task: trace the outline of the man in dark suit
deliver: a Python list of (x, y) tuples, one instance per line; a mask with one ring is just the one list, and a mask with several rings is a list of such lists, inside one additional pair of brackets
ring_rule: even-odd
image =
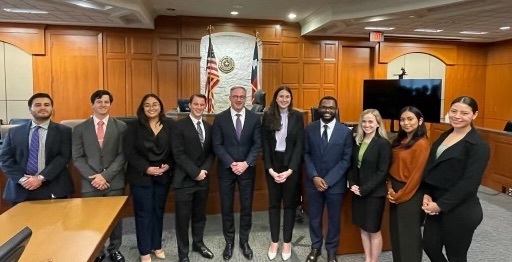
[(47, 93), (35, 93), (28, 101), (29, 110), (33, 117), (31, 122), (11, 128), (4, 140), (0, 154), (0, 165), (7, 178), (6, 186), (2, 197), (13, 205), (26, 200), (37, 200), (57, 198), (67, 198), (73, 191), (73, 185), (67, 165), (71, 157), (71, 128), (55, 123), (50, 120), (53, 110), (53, 101)]
[[(82, 197), (91, 197), (118, 196), (123, 195), (125, 184), (125, 170), (124, 168), (125, 160), (122, 149), (122, 138), (126, 128), (126, 123), (109, 116), (109, 111), (113, 98), (109, 91), (105, 90), (97, 90), (90, 97), (93, 113), (92, 117), (79, 124), (73, 129), (72, 138), (72, 151), (73, 161), (81, 176), (81, 193)], [(125, 258), (119, 251), (122, 241), (122, 221), (119, 221), (110, 234), (110, 243), (107, 248), (111, 261), (118, 262), (124, 262)], [(106, 252), (102, 249), (95, 261), (100, 262), (104, 260), (106, 256)]]
[(205, 210), (208, 196), (209, 186), (209, 173), (214, 157), (211, 145), (211, 132), (212, 126), (201, 118), (206, 106), (206, 96), (202, 94), (195, 94), (190, 97), (189, 104), (190, 112), (189, 116), (177, 121), (172, 136), (172, 148), (173, 154), (176, 164), (172, 183), (175, 193), (175, 216), (176, 232), (179, 260), (181, 262), (188, 262), (189, 244), (189, 222), (191, 222), (193, 244), (192, 247), (193, 251), (199, 252), (203, 257), (210, 259), (214, 257), (213, 253), (207, 248), (203, 241), (203, 237), (206, 220)]
[(324, 206), (325, 205), (327, 209), (328, 225), (327, 233), (325, 237), (325, 246), (328, 257), (328, 262), (333, 262), (337, 261), (336, 254), (339, 242), (339, 229), (342, 199), (342, 195), (345, 191), (346, 187), (346, 172), (350, 166), (350, 162), (352, 149), (352, 132), (347, 127), (336, 120), (335, 117), (338, 110), (336, 98), (329, 96), (321, 98), (319, 105), (320, 119), (309, 124), (305, 129), (305, 147), (304, 158), (306, 166), (305, 186), (309, 209), (309, 224), (311, 243), (311, 251), (307, 257), (306, 262), (316, 262), (318, 257), (321, 253), (321, 249), (323, 240), (322, 229), (322, 217)]
[(213, 125), (212, 137), (213, 149), (218, 159), (217, 173), (221, 205), (223, 232), (225, 238), (226, 244), (223, 254), (223, 260), (229, 260), (232, 256), (235, 233), (233, 212), (234, 192), (235, 182), (238, 186), (240, 209), (240, 224), (239, 243), (243, 254), (247, 259), (251, 260), (253, 256), (253, 252), (248, 243), (249, 235), (252, 222), (252, 205), (254, 186), (255, 164), (256, 158), (260, 145), (260, 119), (258, 115), (245, 108), (246, 95), (246, 91), (244, 87), (237, 86), (230, 88), (230, 108), (218, 114), (215, 119)]

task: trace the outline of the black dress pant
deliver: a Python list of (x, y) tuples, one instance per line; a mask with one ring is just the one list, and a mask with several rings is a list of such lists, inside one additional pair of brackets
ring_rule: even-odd
[(240, 210), (240, 222), (239, 243), (247, 243), (252, 224), (252, 205), (254, 189), (254, 167), (249, 166), (244, 173), (237, 175), (229, 169), (223, 170), (219, 172), (219, 179), (218, 183), (221, 203), (221, 208), (223, 232), (226, 243), (234, 244), (235, 235), (234, 216), (233, 212), (235, 183), (238, 187)]
[[(437, 215), (427, 216), (424, 229), (423, 238), (424, 249), (427, 255), (432, 262), (466, 262), (468, 250), (472, 241), (474, 232), (483, 219), (483, 214), (480, 202), (476, 196), (474, 196), (447, 213), (441, 212)], [(446, 258), (442, 251), (444, 246), (446, 253)]]
[[(283, 217), (283, 242), (290, 243), (292, 239), (292, 234), (295, 222), (297, 200), (298, 182), (299, 174), (296, 172), (292, 173), (283, 183), (277, 183), (267, 170), (265, 170), (269, 199), (269, 206), (268, 210), (269, 216), (269, 221), (271, 233), (271, 239), (273, 243), (279, 242), (281, 209), (281, 201), (283, 204), (283, 208), (284, 212)], [(283, 164), (284, 160), (284, 152), (275, 152), (272, 157), (273, 169), (275, 172), (280, 173), (290, 169)]]
[(153, 180), (153, 183), (149, 186), (139, 186), (131, 185), (131, 190), (133, 202), (135, 221), (137, 244), (138, 250), (140, 255), (147, 255), (153, 250), (157, 250), (162, 248), (163, 218), (168, 193), (170, 185), (168, 184), (163, 184)]
[(206, 221), (205, 209), (208, 196), (208, 185), (204, 186), (199, 186), (184, 188), (178, 188), (174, 190), (175, 206), (175, 213), (176, 235), (179, 258), (187, 258), (189, 251), (189, 224), (191, 221), (191, 226), (193, 246), (204, 246), (203, 237)]
[[(109, 246), (108, 244), (107, 249), (108, 255), (118, 251), (122, 243), (122, 237), (123, 231), (122, 224), (122, 220), (119, 220), (112, 230), (112, 231), (109, 237)], [(98, 190), (90, 192), (81, 193), (81, 196), (85, 198), (89, 197), (116, 196), (122, 196), (124, 192), (124, 189), (117, 189), (115, 190)], [(102, 256), (106, 254), (103, 247), (98, 255), (98, 256)]]
[[(423, 193), (417, 190), (413, 196), (408, 201), (397, 204), (390, 203), (389, 217), (390, 237), (392, 249), (393, 261), (396, 262), (421, 262), (423, 253), (422, 247), (421, 226), (423, 222), (424, 215), (424, 211), (421, 209), (423, 197)], [(391, 181), (395, 192), (402, 187), (406, 184), (404, 183), (393, 179)]]

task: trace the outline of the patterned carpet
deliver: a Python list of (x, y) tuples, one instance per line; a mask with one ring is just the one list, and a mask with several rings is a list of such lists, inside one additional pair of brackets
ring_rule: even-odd
[[(484, 187), (481, 187), (479, 194), (484, 209), (484, 220), (477, 230), (468, 256), (470, 262), (484, 262), (512, 261), (512, 198)], [(253, 225), (249, 242), (254, 252), (254, 261), (268, 261), (266, 254), (270, 237), (268, 226), (267, 212), (254, 212), (253, 217)], [(190, 261), (222, 261), (222, 251), (224, 247), (224, 240), (222, 234), (220, 215), (212, 215), (208, 217), (205, 235), (205, 242), (215, 255), (214, 259), (210, 260), (202, 258), (198, 253), (190, 252)], [(304, 261), (310, 249), (310, 242), (307, 221), (296, 225), (294, 232), (292, 257), (289, 261), (295, 262)], [(125, 256), (128, 262), (139, 262), (138, 252), (136, 248), (135, 232), (133, 218), (125, 218), (124, 222), (124, 236), (121, 251)], [(153, 257), (154, 261), (178, 261), (174, 225), (174, 219), (173, 214), (167, 214), (165, 219), (164, 246), (167, 256), (167, 260), (158, 260)], [(338, 261), (349, 262), (364, 262), (364, 254), (338, 255)], [(247, 261), (237, 247), (234, 252), (231, 261)], [(381, 262), (392, 262), (391, 252), (383, 252), (380, 259)], [(326, 261), (326, 255), (322, 254), (320, 262)], [(274, 261), (282, 261), (279, 255)], [(429, 261), (425, 255), (423, 261)]]

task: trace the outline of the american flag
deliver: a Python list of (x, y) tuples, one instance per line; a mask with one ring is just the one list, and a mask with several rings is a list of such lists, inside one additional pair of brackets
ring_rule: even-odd
[(251, 95), (252, 99), (251, 100), (254, 105), (254, 99), (255, 93), (258, 89), (258, 51), (257, 40), (256, 38), (253, 56), (252, 66), (251, 81)]
[(218, 72), (217, 64), (211, 40), (211, 34), (209, 37), (209, 43), (207, 55), (206, 68), (206, 73), (205, 94), (207, 98), (206, 105), (206, 111), (209, 113), (213, 113), (214, 109), (213, 100), (214, 99), (213, 90), (218, 84), (220, 80)]

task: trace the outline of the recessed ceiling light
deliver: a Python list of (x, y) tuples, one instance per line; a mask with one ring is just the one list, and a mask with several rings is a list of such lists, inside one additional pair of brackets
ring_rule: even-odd
[(420, 32), (435, 33), (441, 32), (444, 30), (438, 29), (416, 29), (413, 31)]
[(233, 5), (232, 8), (236, 9), (240, 9), (244, 7), (241, 5)]
[(294, 19), (298, 16), (294, 13), (290, 13), (288, 16), (289, 19)]
[(370, 22), (374, 22), (381, 21), (388, 19), (385, 17), (373, 17), (371, 18), (370, 18), (366, 21)]
[(370, 30), (385, 31), (392, 30), (395, 28), (393, 27), (376, 27), (368, 26), (370, 27), (366, 27), (363, 29)]
[(502, 26), (498, 29), (503, 30), (507, 30), (511, 28), (510, 26)]
[(483, 35), (488, 33), (489, 32), (477, 31), (463, 31), (459, 33), (463, 34), (478, 35)]
[(30, 9), (12, 8), (4, 8), (3, 10), (7, 12), (18, 13), (23, 13), (40, 14), (46, 14), (49, 12), (37, 9)]
[(104, 11), (112, 8), (112, 6), (99, 4), (85, 0), (68, 0), (67, 2), (78, 6), (91, 9), (100, 10)]
[(231, 15), (237, 15), (240, 14), (236, 11), (231, 11)]

